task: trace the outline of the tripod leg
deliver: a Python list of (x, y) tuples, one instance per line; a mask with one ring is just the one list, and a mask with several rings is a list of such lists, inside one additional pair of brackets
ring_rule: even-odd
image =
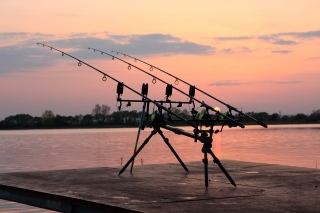
[(120, 171), (118, 175), (118, 176), (122, 174), (123, 172), (128, 166), (135, 158), (143, 148), (149, 141), (151, 137), (157, 133), (157, 130), (154, 129), (151, 133), (145, 140), (138, 149), (129, 160), (125, 165)]
[(205, 181), (205, 185), (207, 189), (208, 185), (208, 161), (207, 154), (209, 149), (210, 151), (211, 145), (211, 140), (206, 140), (203, 144), (202, 150), (201, 150), (204, 154), (204, 159), (202, 160), (204, 164), (204, 169)]
[(183, 162), (176, 152), (173, 148), (169, 142), (169, 139), (164, 136), (162, 131), (159, 129), (157, 130), (159, 134), (160, 134), (164, 141), (167, 145), (178, 160), (184, 169), (189, 173), (188, 169)]
[[(136, 152), (138, 144), (140, 133), (141, 128), (142, 124), (143, 117), (145, 112), (146, 104), (146, 100), (143, 105), (141, 114), (140, 118), (139, 127), (136, 139), (136, 141), (134, 149), (134, 153)], [(134, 162), (134, 158), (131, 164), (130, 174), (131, 173), (132, 173)]]
[(208, 165), (207, 152), (204, 152), (204, 159), (202, 160), (204, 164), (204, 169), (205, 181), (205, 185), (207, 189), (208, 185)]
[(219, 160), (214, 154), (210, 148), (209, 150), (206, 151), (211, 154), (211, 155), (214, 159), (213, 162), (217, 164), (229, 180), (233, 186), (234, 185), (236, 188), (236, 185), (232, 178), (231, 177), (225, 169)]

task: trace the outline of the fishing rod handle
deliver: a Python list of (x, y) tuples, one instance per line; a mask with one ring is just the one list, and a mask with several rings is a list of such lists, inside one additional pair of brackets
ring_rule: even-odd
[(264, 127), (265, 128), (269, 127), (267, 125), (267, 124), (264, 123), (258, 120), (257, 119), (256, 123)]

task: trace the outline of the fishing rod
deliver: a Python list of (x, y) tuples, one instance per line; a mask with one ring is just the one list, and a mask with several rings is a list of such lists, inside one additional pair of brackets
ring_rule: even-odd
[(194, 87), (195, 89), (211, 98), (224, 105), (229, 109), (230, 112), (232, 110), (254, 121), (265, 128), (269, 127), (264, 123), (246, 114), (234, 107), (220, 100), (215, 97), (196, 87), (178, 77), (171, 74), (155, 66), (137, 58), (124, 53), (123, 53), (116, 51), (110, 51), (112, 52), (123, 55), (124, 57), (128, 57), (134, 59), (135, 62), (138, 61), (150, 66), (150, 71), (153, 71), (153, 67), (154, 68), (176, 79), (174, 83), (176, 84), (174, 85), (178, 85), (180, 81), (191, 87)]
[(153, 100), (152, 100), (144, 95), (135, 90), (109, 75), (104, 72), (81, 60), (65, 52), (51, 46), (41, 43), (37, 43), (37, 45), (42, 45), (43, 47), (47, 47), (53, 50), (60, 52), (62, 55), (63, 56), (65, 55), (78, 61), (78, 66), (80, 66), (83, 64), (91, 68), (104, 75), (102, 79), (104, 81), (108, 80), (107, 79), (107, 77), (118, 83), (118, 88), (120, 84), (121, 85), (125, 87), (131, 91), (137, 94), (143, 98), (157, 106), (159, 110), (163, 110), (175, 116), (184, 121), (191, 126), (195, 128), (198, 126), (188, 120), (179, 115), (175, 113)]
[(167, 90), (171, 90), (172, 92), (172, 88), (173, 88), (186, 96), (190, 98), (190, 103), (192, 99), (199, 103), (207, 109), (209, 109), (215, 112), (219, 117), (221, 116), (228, 119), (230, 121), (234, 123), (242, 128), (245, 128), (245, 126), (241, 123), (233, 119), (227, 115), (225, 114), (220, 113), (220, 111), (213, 108), (202, 101), (201, 101), (186, 93), (174, 86), (168, 83), (154, 75), (153, 75), (138, 67), (132, 64), (113, 55), (97, 49), (89, 47), (88, 49), (92, 49), (93, 50), (101, 53), (101, 55), (105, 54), (112, 57), (112, 60), (116, 59), (128, 65), (128, 68), (130, 71), (132, 66), (140, 71), (144, 72), (144, 73), (153, 77), (153, 83), (157, 82), (156, 81), (155, 79), (156, 79), (167, 85)]
[[(44, 47), (48, 47), (52, 50), (58, 51), (58, 52), (62, 53), (62, 56), (66, 55), (78, 61), (78, 66), (82, 66), (84, 64), (89, 67), (99, 72), (104, 75), (102, 79), (104, 81), (106, 81), (108, 77), (118, 83), (117, 87), (118, 99), (120, 95), (122, 95), (124, 86), (133, 92), (141, 96), (143, 98), (138, 102), (144, 102), (143, 110), (144, 110), (146, 101), (147, 104), (152, 103), (158, 107), (159, 113), (156, 112), (153, 117), (152, 126), (154, 130), (152, 131), (150, 135), (134, 154), (124, 167), (120, 172), (119, 175), (124, 171), (131, 161), (132, 163), (135, 157), (142, 149), (148, 142), (149, 140), (154, 134), (159, 133), (163, 137), (164, 141), (170, 149), (185, 170), (188, 172), (187, 168), (178, 155), (169, 142), (168, 138), (165, 138), (160, 128), (161, 127), (167, 129), (171, 126), (167, 126), (165, 121), (162, 116), (162, 110), (172, 114), (184, 121), (191, 126), (195, 128), (195, 134), (191, 137), (197, 140), (204, 141), (208, 141), (209, 139), (205, 137), (199, 136), (198, 135), (200, 131), (198, 130), (198, 126), (175, 113), (155, 101), (152, 100), (147, 97), (147, 84), (143, 84), (141, 94), (135, 90), (114, 78), (104, 72), (77, 58), (69, 54), (51, 46), (41, 43), (37, 43), (37, 45), (41, 45)], [(137, 137), (138, 140), (139, 133)], [(138, 127), (141, 128), (141, 125)]]
[[(78, 66), (82, 66), (83, 64), (95, 70), (103, 75), (102, 81), (106, 81), (108, 77), (118, 83), (117, 88), (118, 98), (123, 92), (123, 86), (142, 97), (142, 102), (144, 102), (151, 103), (158, 107), (158, 111), (155, 111), (150, 118), (151, 121), (149, 125), (153, 127), (153, 130), (143, 143), (130, 159), (121, 170), (118, 175), (120, 175), (135, 158), (143, 148), (149, 141), (153, 135), (157, 133), (159, 134), (183, 167), (188, 173), (188, 170), (182, 161), (169, 142), (169, 139), (164, 136), (160, 128), (163, 128), (171, 131), (177, 134), (180, 134), (195, 139), (195, 143), (198, 139), (203, 143), (203, 147), (201, 151), (204, 153), (204, 159), (202, 160), (204, 164), (205, 176), (205, 185), (207, 188), (209, 183), (208, 174), (208, 161), (207, 154), (211, 155), (213, 158), (213, 162), (217, 164), (232, 184), (236, 186), (234, 181), (225, 169), (219, 160), (214, 154), (211, 149), (213, 140), (212, 137), (214, 132), (213, 129), (214, 123), (211, 119), (210, 129), (206, 130), (198, 129), (198, 122), (195, 124), (170, 110), (147, 97), (147, 85), (143, 84), (142, 90), (141, 94), (135, 90), (114, 78), (104, 72), (81, 60), (65, 52), (51, 46), (41, 43), (37, 43), (37, 45), (41, 45), (61, 53), (62, 56), (66, 55), (75, 60), (78, 61)], [(184, 121), (191, 126), (194, 127), (194, 134), (186, 132), (183, 130), (176, 128), (167, 125), (162, 115), (162, 110), (174, 115)], [(231, 121), (236, 122), (232, 118)], [(241, 124), (243, 127), (245, 125)]]

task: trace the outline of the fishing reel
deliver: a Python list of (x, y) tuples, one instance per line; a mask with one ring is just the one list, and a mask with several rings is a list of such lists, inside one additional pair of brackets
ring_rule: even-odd
[[(229, 107), (229, 111), (225, 113), (220, 113), (220, 112), (216, 114), (216, 121), (221, 121), (223, 122), (220, 130), (216, 130), (215, 132), (216, 134), (216, 131), (221, 132), (222, 132), (224, 126), (226, 125), (230, 128), (236, 127), (239, 125), (235, 122), (242, 122), (242, 117), (244, 116), (240, 113), (238, 118), (236, 118), (236, 116), (232, 114), (232, 111)], [(225, 116), (229, 117), (230, 119), (224, 119)], [(231, 118), (233, 120), (230, 120)]]
[[(219, 114), (221, 115), (217, 117), (223, 119), (225, 125), (226, 125), (230, 128), (239, 126), (236, 124), (238, 123), (232, 122), (235, 121), (242, 122), (242, 115), (239, 115), (239, 119), (235, 119), (237, 118), (232, 114), (232, 110), (230, 108), (228, 112), (224, 114)], [(225, 115), (232, 119), (233, 120), (228, 119), (224, 119), (224, 115)]]
[(164, 117), (162, 113), (160, 113), (156, 110), (155, 109), (154, 113), (150, 114), (147, 118), (148, 123), (147, 126), (150, 127), (151, 127), (156, 124), (157, 125), (161, 127), (165, 127), (167, 124), (167, 122)]
[(197, 116), (197, 119), (200, 123), (200, 125), (204, 125), (206, 127), (210, 127), (211, 125), (214, 126), (214, 123), (212, 117), (209, 113), (205, 112), (201, 113), (200, 112)]

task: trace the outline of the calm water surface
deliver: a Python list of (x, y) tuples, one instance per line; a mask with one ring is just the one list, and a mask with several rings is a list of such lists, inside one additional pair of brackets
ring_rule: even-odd
[[(23, 171), (32, 171), (95, 167), (121, 167), (121, 158), (123, 164), (127, 162), (133, 153), (133, 149), (137, 133), (137, 128), (124, 128), (122, 129), (79, 129), (57, 130), (26, 130), (0, 131), (0, 173)], [(238, 128), (225, 128), (222, 133), (214, 135), (214, 140), (212, 150), (220, 160), (226, 159), (286, 165), (313, 168), (320, 167), (320, 124), (316, 125), (272, 125), (265, 129), (259, 126), (248, 126), (244, 129)], [(155, 134), (136, 159), (136, 164), (179, 163), (159, 135)], [(202, 146), (200, 142), (195, 143), (192, 139), (163, 129), (164, 134), (186, 165), (191, 161), (201, 161), (203, 157), (201, 150)], [(43, 212), (45, 211), (19, 204), (0, 200), (0, 212)], [(145, 129), (140, 136), (140, 144), (149, 136), (151, 129)], [(192, 132), (192, 128), (182, 127), (187, 131)]]

